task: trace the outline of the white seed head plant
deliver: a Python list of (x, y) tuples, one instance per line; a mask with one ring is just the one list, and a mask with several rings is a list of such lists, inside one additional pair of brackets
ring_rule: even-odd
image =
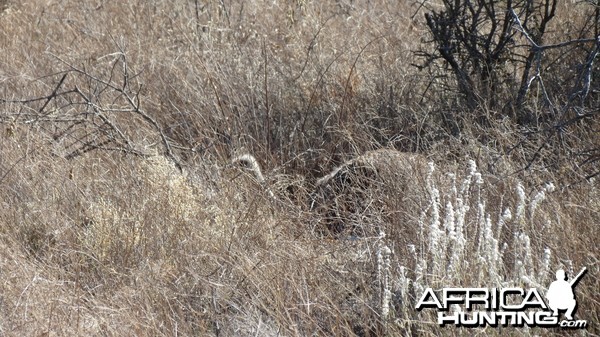
[[(441, 287), (459, 284), (466, 286), (484, 285), (491, 287), (529, 283), (543, 284), (550, 268), (552, 254), (548, 248), (536, 253), (533, 248), (530, 236), (536, 234), (527, 232), (528, 227), (523, 225), (527, 220), (525, 210), (536, 211), (555, 187), (551, 184), (546, 184), (528, 203), (524, 185), (519, 182), (512, 184), (516, 201), (514, 206), (503, 205), (500, 198), (500, 204), (493, 204), (488, 199), (484, 177), (477, 169), (475, 162), (471, 160), (467, 164), (467, 169), (462, 178), (456, 179), (459, 175), (453, 172), (446, 174), (447, 184), (439, 184), (434, 178), (435, 166), (430, 163), (426, 181), (426, 187), (430, 197), (427, 209), (422, 212), (418, 222), (421, 235), (428, 242), (424, 245), (412, 245), (408, 251), (414, 255), (415, 266), (413, 278), (405, 272), (398, 276), (397, 287), (404, 287), (408, 284), (412, 284), (415, 295), (421, 294), (425, 287)], [(398, 291), (404, 301), (409, 300), (404, 297), (405, 291)], [(517, 229), (507, 243), (511, 236), (506, 232)], [(535, 264), (537, 254), (542, 263)]]

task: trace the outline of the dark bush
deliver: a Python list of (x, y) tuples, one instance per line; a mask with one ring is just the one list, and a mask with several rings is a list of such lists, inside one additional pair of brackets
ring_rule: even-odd
[[(592, 63), (598, 53), (599, 45), (597, 39), (599, 26), (597, 5), (583, 4), (585, 15), (572, 22), (570, 27), (551, 26), (557, 13), (557, 0), (534, 1), (530, 0), (513, 1), (467, 0), (444, 0), (442, 10), (431, 10), (425, 15), (431, 38), (418, 53), (424, 60), (417, 66), (430, 70), (459, 105), (472, 111), (482, 107), (513, 116), (521, 124), (535, 124), (541, 121), (531, 112), (535, 106), (550, 110), (552, 114), (543, 116), (558, 117), (568, 110), (596, 106), (598, 95), (592, 88), (599, 84), (592, 74), (599, 69)], [(457, 125), (456, 116), (447, 113), (444, 117), (452, 125)], [(539, 94), (531, 93), (534, 87)], [(440, 91), (431, 91), (437, 95)]]

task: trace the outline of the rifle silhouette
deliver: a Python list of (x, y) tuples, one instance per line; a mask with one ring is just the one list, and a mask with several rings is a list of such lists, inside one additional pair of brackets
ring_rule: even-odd
[(583, 267), (583, 268), (570, 282), (570, 286), (572, 287), (576, 286), (575, 285), (581, 278), (586, 272), (587, 271), (587, 267)]

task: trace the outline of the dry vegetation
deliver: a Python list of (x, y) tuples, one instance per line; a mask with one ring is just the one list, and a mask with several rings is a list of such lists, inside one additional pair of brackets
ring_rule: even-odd
[[(521, 43), (510, 52), (524, 56), (501, 60), (512, 67), (494, 78), (499, 85), (490, 90), (485, 79), (471, 84), (468, 100), (442, 58), (436, 58), (424, 13), (442, 6), (420, 1), (105, 1), (0, 1), (0, 336), (329, 336), (472, 335), (474, 331), (437, 327), (432, 314), (413, 310), (424, 287), (465, 286), (498, 287), (504, 286), (547, 287), (559, 267), (572, 276), (584, 266), (590, 271), (576, 288), (579, 307), (576, 317), (590, 321), (586, 333), (597, 334), (600, 321), (599, 277), (600, 161), (598, 63), (585, 62), (599, 47), (586, 42), (547, 50), (529, 92), (510, 107), (512, 79), (521, 76), (529, 43), (516, 28), (514, 41)], [(591, 2), (559, 2), (543, 42), (549, 44), (598, 35), (598, 7)], [(379, 148), (393, 149), (383, 168), (349, 169), (334, 178), (337, 187), (316, 182), (333, 168), (358, 155)], [(264, 184), (229, 161), (244, 151), (256, 155), (265, 172)], [(564, 330), (536, 329), (485, 329), (491, 335), (560, 335)], [(408, 168), (396, 150), (418, 154), (419, 166)], [(592, 81), (585, 82), (587, 65)]]

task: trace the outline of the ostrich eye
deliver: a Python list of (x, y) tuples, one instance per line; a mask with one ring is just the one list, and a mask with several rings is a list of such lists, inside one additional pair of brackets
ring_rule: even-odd
[(247, 169), (251, 169), (251, 166), (249, 162), (247, 161), (239, 161), (238, 164), (239, 167), (242, 168)]

